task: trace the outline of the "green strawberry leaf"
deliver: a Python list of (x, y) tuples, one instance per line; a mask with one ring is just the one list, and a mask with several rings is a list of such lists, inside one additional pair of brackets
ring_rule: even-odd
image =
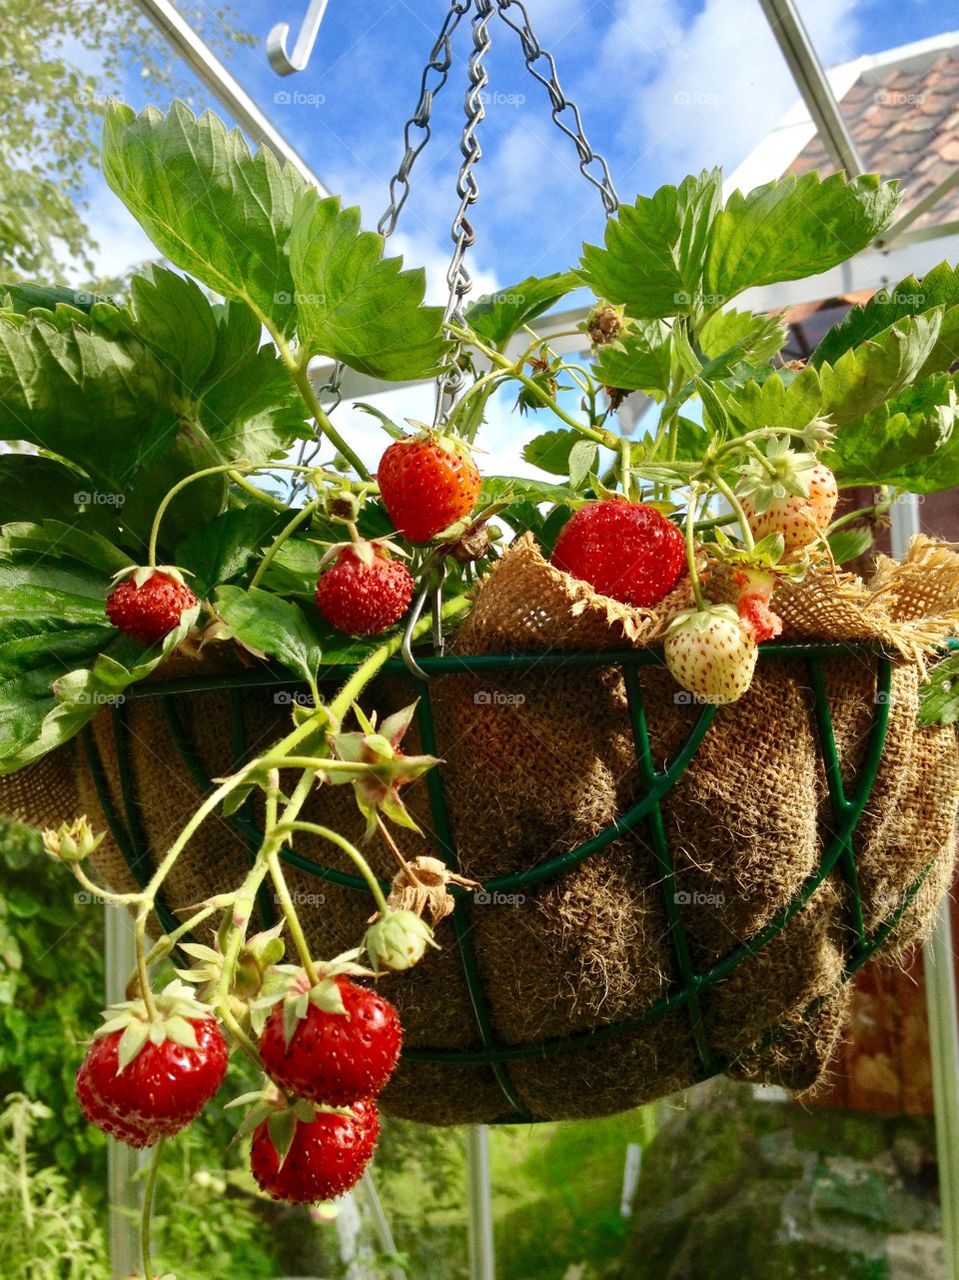
[(9, 312), (0, 313), (0, 440), (21, 440), (74, 462), (105, 492), (123, 493), (136, 463), (138, 442), (162, 415), (171, 391), (171, 374), (141, 343), (128, 335), (109, 336), (93, 325), (89, 318), (61, 307), (56, 315), (39, 311), (26, 317)]
[(583, 437), (571, 429), (560, 428), (546, 432), (528, 441), (521, 451), (524, 460), (551, 474), (566, 476), (569, 472), (569, 460), (572, 449)]
[(215, 603), (217, 611), (240, 642), (279, 661), (301, 679), (314, 686), (323, 652), (316, 630), (311, 620), (298, 605), (260, 589), (246, 590), (233, 586), (221, 586), (217, 592)]
[(598, 297), (614, 304), (625, 304), (630, 315), (651, 319), (698, 312), (715, 303), (703, 297), (702, 280), (712, 226), (720, 206), (722, 175), (719, 169), (686, 178), (679, 187), (663, 186), (651, 197), (639, 196), (634, 205), (623, 206), (606, 223), (605, 248), (584, 245), (581, 275)]
[(426, 278), (422, 269), (402, 270), (402, 258), (383, 258), (384, 240), (379, 234), (361, 231), (359, 209), (342, 209), (338, 197), (322, 198), (312, 189), (301, 190), (295, 201), (290, 242), (290, 263), (294, 282), (300, 347), (310, 354), (322, 353), (372, 377), (388, 380), (408, 380), (431, 377), (439, 371), (448, 348), (442, 330), (443, 309), (423, 306)]
[(217, 344), (212, 359), (195, 389), (190, 416), (211, 442), (220, 461), (232, 461), (244, 458), (258, 466), (283, 456), (296, 440), (310, 438), (311, 431), (305, 419), (304, 405), (284, 363), (271, 344), (261, 344), (261, 326), (252, 311), (239, 301), (215, 307)]
[(548, 503), (555, 504), (570, 500), (575, 500), (581, 496), (570, 485), (562, 485), (540, 480), (516, 477), (484, 477), (478, 507), (513, 499), (536, 503)]
[(950, 725), (959, 723), (959, 653), (952, 653), (933, 667), (925, 684), (920, 687), (918, 720), (919, 726)]
[(265, 146), (252, 155), (239, 129), (230, 130), (209, 111), (198, 119), (182, 102), (174, 102), (166, 116), (150, 106), (138, 116), (128, 106), (112, 102), (106, 111), (102, 147), (102, 169), (107, 182), (167, 260), (227, 298), (242, 300), (280, 333), (291, 334), (295, 321), (294, 287), (288, 252), (295, 195), (308, 190), (305, 180), (289, 165), (282, 166)]
[(917, 377), (937, 342), (942, 318), (941, 308), (927, 313), (905, 318), (876, 337), (848, 350), (832, 365), (823, 362), (818, 371), (822, 394), (821, 412), (838, 426), (857, 421), (893, 397)]
[(16, 453), (0, 455), (0, 490), (4, 495), (4, 519), (13, 522), (40, 522), (47, 518), (78, 525), (85, 531), (95, 531), (115, 542), (119, 536), (118, 527), (124, 496), (94, 490), (88, 478), (55, 457)]
[(920, 376), (950, 368), (959, 356), (959, 270), (944, 262), (930, 270), (921, 281), (910, 275), (891, 288), (881, 288), (863, 305), (851, 308), (844, 318), (826, 334), (811, 357), (811, 363), (818, 365), (827, 362), (833, 364), (847, 351), (868, 339), (875, 339), (888, 328), (906, 317), (924, 313), (941, 306), (944, 310), (938, 339), (920, 372)]
[(872, 530), (866, 525), (841, 528), (826, 538), (833, 558), (837, 564), (844, 564), (865, 554), (873, 547), (875, 540)]
[(833, 441), (825, 458), (841, 485), (889, 485), (915, 493), (937, 492), (959, 485), (959, 439), (956, 376), (943, 374), (906, 387), (892, 398), (856, 422), (847, 423)]
[(817, 370), (808, 367), (796, 375), (782, 370), (769, 374), (761, 383), (751, 378), (741, 386), (731, 387), (722, 383), (715, 384), (715, 390), (729, 413), (745, 432), (767, 427), (803, 429), (819, 414), (822, 397)]
[(30, 556), (54, 566), (62, 561), (69, 561), (98, 570), (106, 579), (134, 563), (125, 553), (98, 534), (80, 529), (55, 520), (48, 520), (39, 524), (11, 523), (0, 527), (0, 560), (9, 560), (19, 556)]
[(660, 320), (647, 321), (635, 320), (617, 342), (598, 348), (594, 354), (594, 375), (601, 384), (629, 391), (639, 390), (659, 398), (665, 397), (670, 385), (672, 368), (673, 352), (669, 327)]
[(206, 596), (215, 587), (240, 577), (282, 528), (292, 513), (279, 512), (255, 503), (245, 508), (224, 512), (211, 522), (191, 532), (176, 548), (175, 564), (195, 574), (190, 586), (199, 597)]
[(697, 340), (708, 361), (722, 360), (724, 364), (748, 360), (757, 364), (770, 359), (785, 346), (787, 331), (780, 314), (764, 315), (729, 310), (715, 312), (700, 329)]
[(570, 485), (575, 489), (581, 489), (589, 476), (596, 462), (598, 455), (598, 445), (587, 439), (579, 439), (572, 447), (569, 457), (569, 473)]
[(820, 274), (856, 255), (876, 239), (891, 221), (900, 200), (895, 183), (882, 184), (875, 175), (865, 175), (849, 181), (840, 173), (821, 179), (816, 171), (797, 177), (792, 174), (756, 189), (747, 195), (735, 191), (714, 221), (704, 277), (704, 292), (723, 304), (748, 288)]
[(218, 344), (216, 313), (213, 306), (195, 282), (158, 265), (150, 264), (132, 277), (130, 288), (131, 327), (136, 335), (167, 365), (175, 369), (180, 383), (189, 388), (196, 387), (213, 360)]
[(541, 315), (583, 283), (578, 274), (572, 271), (541, 277), (532, 276), (494, 294), (481, 296), (469, 306), (465, 314), (467, 323), (481, 339), (502, 351), (515, 333)]

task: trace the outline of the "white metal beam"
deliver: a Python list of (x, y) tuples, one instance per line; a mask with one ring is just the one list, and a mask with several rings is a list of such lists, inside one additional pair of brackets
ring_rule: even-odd
[(491, 1199), (489, 1150), (489, 1130), (487, 1125), (472, 1125), (467, 1127), (466, 1136), (468, 1206), (469, 1216), (469, 1280), (495, 1280), (495, 1261)]
[(865, 168), (854, 141), (847, 127), (822, 65), (802, 22), (793, 0), (759, 0), (763, 12), (825, 147), (839, 168), (854, 176), (864, 173)]
[(281, 134), (210, 48), (199, 36), (169, 0), (135, 0), (139, 8), (235, 120), (255, 141), (268, 147), (280, 159), (290, 164), (323, 195), (330, 194), (325, 186), (286, 138)]
[[(939, 1193), (946, 1272), (946, 1280), (959, 1280), (959, 1024), (949, 895), (940, 904), (933, 933), (924, 946), (924, 972), (934, 1100)], [(910, 539), (920, 531), (919, 508), (914, 495), (903, 495), (891, 508), (892, 553), (899, 560), (906, 554)]]

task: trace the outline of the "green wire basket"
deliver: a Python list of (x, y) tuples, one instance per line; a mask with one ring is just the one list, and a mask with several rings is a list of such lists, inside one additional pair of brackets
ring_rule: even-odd
[[(857, 972), (893, 932), (927, 876), (931, 861), (903, 896), (894, 914), (872, 933), (865, 930), (853, 838), (875, 782), (887, 734), (893, 659), (874, 644), (782, 643), (763, 644), (759, 661), (802, 660), (814, 695), (815, 720), (835, 827), (818, 867), (767, 926), (704, 970), (694, 966), (675, 886), (675, 870), (663, 820), (662, 802), (693, 759), (720, 708), (703, 705), (683, 745), (663, 769), (655, 769), (638, 671), (644, 667), (663, 664), (660, 648), (594, 652), (425, 657), (417, 659), (428, 680), (417, 679), (418, 721), (423, 751), (438, 756), (430, 683), (449, 675), (578, 668), (618, 669), (623, 677), (642, 794), (623, 814), (585, 842), (525, 871), (491, 878), (482, 885), (486, 893), (508, 895), (566, 872), (641, 823), (647, 823), (678, 976), (667, 993), (637, 1016), (558, 1039), (510, 1046), (497, 1040), (473, 947), (466, 910), (469, 891), (453, 886), (456, 903), (452, 924), (481, 1047), (474, 1049), (405, 1048), (405, 1061), (490, 1067), (505, 1099), (501, 1124), (534, 1121), (511, 1085), (505, 1065), (513, 1061), (565, 1053), (636, 1030), (677, 1009), (686, 1009), (698, 1057), (699, 1079), (712, 1077), (733, 1065), (712, 1053), (704, 1029), (702, 996), (771, 940), (800, 912), (828, 875), (838, 869), (845, 887), (845, 905), (853, 942), (846, 948), (842, 982)], [(128, 868), (142, 888), (152, 872), (130, 766), (129, 705), (139, 699), (160, 699), (166, 724), (186, 769), (205, 796), (215, 788), (192, 749), (178, 711), (178, 699), (195, 692), (225, 692), (229, 701), (232, 750), (237, 763), (247, 757), (242, 698), (247, 690), (269, 686), (292, 687), (287, 674), (265, 669), (226, 677), (169, 680), (135, 686), (111, 712), (122, 812), (114, 803), (92, 732), (87, 728), (82, 736), (85, 754), (103, 813)], [(853, 655), (875, 662), (877, 689), (865, 754), (851, 793), (843, 784), (826, 687), (824, 660)], [(425, 775), (437, 853), (453, 871), (461, 871), (444, 792), (442, 765)], [(358, 893), (371, 892), (363, 880), (285, 849), (281, 856), (290, 867)], [(226, 819), (243, 841), (252, 861), (261, 841), (250, 802)], [(259, 909), (263, 928), (276, 922), (270, 894), (260, 892)], [(337, 666), (321, 671), (321, 684), (339, 684), (352, 668)], [(162, 898), (156, 905), (160, 922), (170, 930), (178, 920)], [(385, 665), (384, 672), (410, 676), (403, 662), (396, 658)], [(782, 1032), (776, 1028), (754, 1048), (763, 1049)]]

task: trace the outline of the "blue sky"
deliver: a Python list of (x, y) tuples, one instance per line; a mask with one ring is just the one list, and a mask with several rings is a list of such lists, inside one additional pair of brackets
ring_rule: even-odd
[[(541, 42), (554, 53), (565, 90), (579, 103), (589, 139), (608, 158), (620, 197), (626, 201), (706, 166), (735, 167), (796, 101), (797, 94), (756, 0), (526, 0)], [(239, 6), (242, 25), (257, 36), (256, 47), (235, 49), (229, 61), (232, 72), (332, 190), (362, 208), (365, 225), (374, 227), (386, 203), (388, 181), (402, 154), (402, 128), (418, 96), (421, 71), (447, 7), (446, 0), (331, 0), (309, 68), (299, 75), (279, 79), (266, 62), (265, 37), (275, 21), (286, 20), (297, 34), (308, 0), (247, 0)], [(477, 294), (508, 286), (525, 276), (565, 269), (577, 261), (583, 240), (601, 239), (604, 219), (599, 194), (578, 175), (575, 149), (550, 121), (546, 92), (524, 71), (515, 34), (497, 17), (492, 24), (488, 117), (481, 127), (480, 199), (472, 216), (478, 239), (469, 259)], [(392, 246), (412, 265), (426, 266), (431, 301), (443, 300), (463, 112), (470, 28), (460, 25), (451, 80), (436, 102), (435, 136), (414, 170), (413, 191)], [(935, 0), (799, 0), (802, 16), (826, 65), (940, 34), (947, 22)], [(98, 180), (90, 188), (91, 219), (102, 245), (97, 264), (106, 276), (155, 254), (124, 209)], [(482, 465), (488, 473), (530, 473), (518, 455), (524, 441), (545, 428), (538, 415), (518, 419), (505, 399), (491, 406)], [(382, 449), (383, 438), (370, 418), (345, 404), (337, 413), (341, 428), (371, 464)], [(433, 398), (428, 387), (386, 393), (378, 402), (393, 418), (431, 419)], [(131, 65), (121, 84), (103, 83), (103, 90), (140, 107), (148, 100), (136, 65)], [(154, 100), (166, 107), (169, 94), (161, 90)]]
[[(542, 42), (556, 57), (564, 87), (580, 103), (589, 139), (608, 157), (621, 198), (631, 198), (714, 162), (733, 168), (794, 101), (796, 94), (756, 0), (706, 0), (705, 4), (658, 0), (527, 0)], [(374, 225), (385, 203), (388, 177), (400, 158), (402, 125), (417, 96), (421, 67), (447, 7), (445, 0), (331, 0), (310, 65), (302, 74), (280, 79), (267, 64), (263, 42), (273, 22), (283, 19), (298, 31), (308, 0), (247, 0), (240, 5), (239, 23), (260, 39), (255, 47), (235, 50), (230, 69), (332, 189), (363, 208), (366, 225)], [(577, 174), (575, 148), (550, 122), (546, 94), (522, 67), (516, 36), (497, 17), (492, 24), (489, 114), (481, 129), (480, 202), (473, 216), (478, 238), (473, 257), (481, 286), (494, 278), (503, 286), (526, 274), (562, 269), (576, 260), (582, 240), (603, 234), (599, 195)], [(418, 163), (397, 246), (439, 272), (452, 213), (469, 30), (460, 25), (453, 73), (436, 106), (436, 135)], [(932, 0), (801, 0), (801, 11), (825, 62), (833, 63), (938, 33), (947, 24), (944, 9)], [(90, 194), (105, 228), (103, 265), (113, 267), (127, 250), (128, 223), (109, 206), (111, 197), (95, 187)], [(140, 107), (146, 95), (134, 65), (124, 83), (103, 86)]]

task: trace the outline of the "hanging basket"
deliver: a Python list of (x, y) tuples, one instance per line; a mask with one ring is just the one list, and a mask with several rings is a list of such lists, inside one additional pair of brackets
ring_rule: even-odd
[[(916, 729), (919, 664), (904, 655), (942, 628), (959, 595), (959, 557), (922, 539), (901, 567), (886, 561), (871, 595), (850, 576), (816, 575), (776, 596), (790, 639), (763, 646), (754, 685), (740, 702), (720, 708), (696, 704), (670, 679), (655, 641), (667, 616), (684, 605), (684, 586), (655, 611), (626, 610), (548, 566), (528, 540), (508, 553), (481, 589), (451, 656), (421, 659), (430, 681), (416, 681), (394, 660), (363, 701), (387, 714), (417, 697), (419, 748), (445, 761), (405, 794), (427, 837), (397, 832), (405, 856), (432, 853), (483, 884), (482, 894), (458, 890), (456, 911), (436, 931), (440, 947), (412, 971), (382, 981), (406, 1028), (403, 1062), (381, 1100), (388, 1112), (432, 1123), (553, 1119), (612, 1114), (721, 1072), (801, 1090), (816, 1081), (842, 1030), (845, 982), (875, 951), (900, 947), (921, 934), (952, 874), (959, 757), (952, 729)], [(218, 778), (259, 752), (288, 725), (290, 703), (304, 694), (288, 678), (221, 653), (218, 659), (175, 656), (154, 679), (94, 718), (71, 763), (63, 754), (5, 782), (19, 788), (18, 810), (36, 821), (51, 777), (58, 777), (57, 816), (64, 814), (65, 768), (78, 771), (75, 806), (106, 821), (115, 845), (102, 848), (99, 871), (117, 888), (145, 884), (156, 859)], [(323, 849), (305, 843), (284, 854), (298, 907), (318, 955), (334, 955), (359, 934), (373, 907), (365, 884)], [(176, 912), (234, 884), (259, 844), (262, 815), (250, 803), (239, 813), (206, 822), (167, 881), (160, 923), (172, 926)], [(306, 815), (358, 838), (362, 824), (348, 788), (326, 788), (313, 796)], [(396, 867), (374, 841), (368, 855), (385, 884)], [(275, 919), (273, 896), (261, 893), (261, 924)], [(332, 686), (344, 679), (340, 667), (324, 672)]]

